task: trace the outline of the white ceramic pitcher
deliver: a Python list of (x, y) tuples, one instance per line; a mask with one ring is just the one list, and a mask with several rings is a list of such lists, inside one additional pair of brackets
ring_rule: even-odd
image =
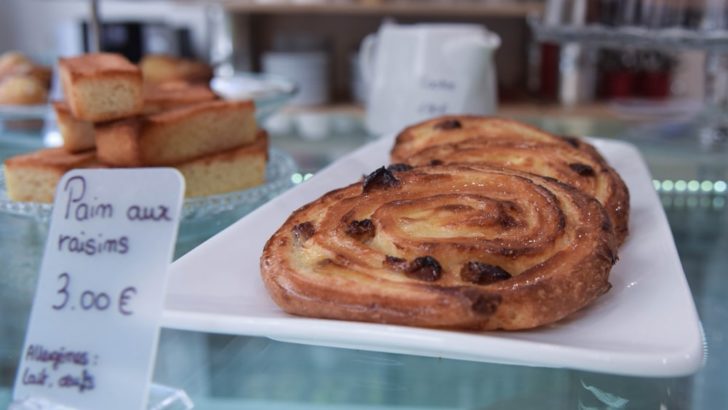
[(370, 132), (377, 134), (396, 132), (408, 125), (428, 118), (444, 114), (493, 114), (497, 108), (496, 76), (493, 61), (493, 54), (500, 44), (500, 37), (477, 24), (426, 24), (404, 25), (385, 23), (377, 33), (367, 36), (363, 42), (360, 51), (360, 64), (367, 95), (366, 124)]

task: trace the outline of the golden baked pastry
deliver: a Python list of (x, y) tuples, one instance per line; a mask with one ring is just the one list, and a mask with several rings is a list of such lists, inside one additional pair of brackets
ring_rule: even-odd
[(208, 86), (199, 84), (192, 84), (181, 81), (176, 81), (157, 84), (144, 84), (144, 114), (154, 114), (173, 109), (208, 101), (216, 100), (217, 97)]
[(36, 65), (31, 68), (23, 72), (24, 75), (28, 75), (37, 79), (46, 89), (50, 89), (52, 76), (52, 68), (44, 66), (38, 66)]
[(44, 66), (30, 65), (21, 65), (19, 66), (11, 67), (2, 75), (0, 75), (0, 81), (9, 78), (17, 76), (22, 76), (31, 77), (38, 81), (44, 88), (48, 89), (50, 86), (52, 74), (52, 70), (49, 68)]
[(16, 73), (19, 70), (25, 70), (34, 66), (33, 62), (28, 57), (21, 53), (16, 51), (9, 51), (0, 55), (0, 78)]
[(185, 196), (190, 197), (219, 194), (246, 189), (262, 184), (265, 180), (265, 171), (268, 155), (267, 135), (264, 131), (260, 130), (256, 139), (253, 143), (211, 154), (199, 158), (172, 165), (183, 174), (185, 181)]
[[(220, 194), (249, 188), (262, 184), (265, 180), (265, 169), (268, 157), (267, 134), (262, 129), (253, 143), (170, 165), (180, 171), (185, 179), (185, 197)], [(71, 153), (65, 147), (44, 149), (8, 158), (4, 162), (4, 170), (9, 196), (14, 201), (53, 202), (56, 185), (63, 175), (71, 169), (82, 168), (99, 168), (108, 166), (99, 162), (94, 149)]]
[(95, 134), (98, 157), (104, 163), (115, 166), (134, 166), (169, 165), (240, 146), (254, 141), (257, 134), (254, 105), (252, 101), (211, 101), (147, 116), (143, 116), (100, 124), (95, 127)]
[(213, 75), (212, 67), (202, 62), (184, 58), (158, 54), (152, 54), (144, 56), (139, 64), (143, 74), (143, 78), (146, 83), (161, 83), (171, 81), (183, 81), (195, 83), (208, 83), (211, 79)]
[[(206, 86), (175, 82), (156, 85), (144, 86), (144, 114), (154, 114), (217, 99), (216, 95)], [(63, 145), (65, 149), (71, 152), (78, 152), (95, 147), (94, 130), (94, 123), (78, 119), (71, 113), (70, 108), (65, 101), (58, 101), (53, 103), (54, 110), (59, 128), (64, 141)]]
[(67, 103), (63, 101), (53, 102), (53, 106), (57, 124), (63, 140), (63, 148), (69, 152), (80, 152), (91, 149), (95, 147), (94, 128), (93, 123), (77, 119), (73, 116)]
[(59, 63), (60, 76), (66, 100), (74, 117), (83, 121), (98, 122), (123, 118), (141, 113), (143, 106), (143, 93), (141, 72), (138, 67), (119, 54), (111, 53), (93, 53), (67, 58), (60, 58)]
[(607, 209), (619, 243), (623, 242), (628, 233), (629, 205), (629, 191), (620, 176), (604, 159), (593, 146), (577, 138), (558, 137), (514, 121), (496, 118), (465, 116), (448, 116), (427, 121), (408, 128), (399, 135), (392, 151), (392, 161), (405, 163), (416, 166), (443, 164), (482, 164), (513, 169), (550, 177), (571, 185), (597, 198)]
[(606, 208), (614, 227), (619, 243), (623, 242), (628, 232), (629, 194), (626, 186), (619, 175), (604, 161), (598, 159), (584, 150), (579, 150), (565, 144), (560, 144), (506, 140), (468, 140), (460, 143), (436, 145), (419, 151), (406, 162), (411, 165), (418, 166), (437, 164), (482, 164), (513, 169), (550, 177), (573, 186), (595, 197)]
[(475, 138), (480, 139), (516, 139), (524, 141), (559, 143), (568, 143), (568, 141), (530, 126), (515, 121), (494, 117), (468, 116), (464, 115), (458, 116), (451, 115), (434, 118), (411, 126), (399, 133), (391, 153), (392, 163), (405, 163), (407, 159), (419, 151), (430, 146), (448, 143), (457, 143)]
[(407, 167), (380, 168), (359, 182), (331, 192), (294, 212), (265, 245), (261, 259), (262, 278), (273, 300), (285, 311), (297, 315), (417, 326), (477, 329), (528, 329), (557, 321), (584, 307), (609, 289), (608, 276), (616, 257), (616, 241), (604, 208), (592, 197), (556, 180), (516, 171), (476, 165), (460, 166), (452, 165), (399, 170)]
[(91, 150), (78, 153), (70, 153), (62, 148), (48, 148), (12, 157), (5, 160), (3, 165), (9, 198), (18, 201), (43, 202), (53, 202), (56, 186), (64, 174), (72, 169), (79, 168), (92, 168), (103, 167), (96, 159), (95, 151)]
[(47, 98), (47, 87), (35, 77), (28, 75), (13, 75), (0, 80), (0, 104), (21, 105), (26, 105), (43, 104)]
[(50, 68), (34, 64), (28, 57), (21, 53), (13, 51), (9, 51), (0, 55), (0, 104), (19, 105), (23, 105), (42, 104), (46, 101), (52, 73)]

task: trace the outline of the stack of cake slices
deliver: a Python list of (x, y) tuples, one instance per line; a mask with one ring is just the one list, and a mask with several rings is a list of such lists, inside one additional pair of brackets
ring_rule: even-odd
[(46, 149), (8, 159), (3, 163), (9, 198), (19, 201), (52, 202), (57, 183), (65, 172), (75, 168), (110, 167), (175, 167), (185, 177), (187, 197), (218, 194), (245, 189), (264, 182), (267, 157), (267, 135), (257, 128), (253, 101), (221, 101), (207, 86), (179, 81), (162, 83), (143, 83), (141, 69), (119, 54), (97, 53), (61, 59), (59, 65), (65, 100), (54, 103), (59, 128), (63, 138), (63, 147)]

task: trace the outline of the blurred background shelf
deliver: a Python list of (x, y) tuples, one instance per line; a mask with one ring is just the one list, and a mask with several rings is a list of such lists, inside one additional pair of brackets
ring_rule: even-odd
[(544, 42), (564, 44), (569, 43), (581, 43), (596, 47), (623, 48), (627, 45), (631, 48), (661, 49), (671, 51), (679, 49), (719, 51), (723, 52), (728, 51), (728, 31), (706, 32), (681, 28), (672, 28), (654, 29), (639, 27), (610, 27), (598, 24), (583, 26), (559, 25), (561, 26), (545, 25), (535, 20), (531, 20), (531, 26), (537, 39)]
[(353, 1), (344, 2), (316, 1), (267, 1), (263, 2), (240, 0), (227, 0), (222, 3), (227, 10), (235, 12), (248, 13), (287, 14), (338, 14), (361, 15), (427, 15), (450, 16), (483, 16), (522, 17), (535, 13), (540, 13), (543, 9), (543, 1), (485, 1), (481, 2), (469, 1), (465, 2), (433, 1)]
[(495, 56), (498, 85), (504, 98), (524, 94), (528, 75), (528, 45), (532, 38), (527, 22), (527, 16), (538, 14), (543, 10), (543, 1), (452, 2), (438, 1), (357, 2), (257, 2), (231, 0), (221, 3), (229, 27), (232, 53), (225, 61), (236, 70), (251, 71), (265, 71), (264, 61), (266, 53), (292, 53), (313, 52), (325, 54), (328, 83), (328, 103), (362, 102), (354, 92), (357, 70), (357, 55), (363, 39), (368, 35), (376, 32), (385, 21), (395, 21), (399, 24), (432, 23), (471, 23), (483, 25), (500, 36), (502, 44)]

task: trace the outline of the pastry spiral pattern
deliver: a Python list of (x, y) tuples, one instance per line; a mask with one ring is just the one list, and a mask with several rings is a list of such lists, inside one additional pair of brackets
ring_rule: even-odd
[(402, 162), (416, 166), (442, 164), (482, 164), (513, 169), (553, 178), (573, 186), (594, 197), (607, 209), (619, 244), (624, 241), (628, 233), (629, 205), (629, 192), (621, 177), (606, 161), (593, 146), (577, 138), (558, 137), (520, 123), (499, 118), (456, 116), (449, 116), (426, 121), (408, 128), (399, 135), (391, 154), (393, 162)]
[(405, 165), (380, 168), (359, 182), (331, 192), (295, 211), (266, 244), (261, 259), (261, 272), (266, 286), (274, 301), (285, 311), (296, 315), (419, 326), (473, 329), (527, 329), (557, 321), (582, 308), (609, 289), (608, 274), (616, 258), (616, 241), (604, 208), (592, 197), (556, 180), (511, 170), (477, 165), (467, 166), (452, 165), (409, 169)]
[(578, 149), (581, 145), (581, 140), (570, 138), (565, 139), (545, 132), (536, 128), (515, 121), (494, 117), (470, 116), (458, 115), (460, 116), (444, 116), (435, 118), (410, 126), (398, 134), (391, 154), (393, 163), (404, 163), (413, 155), (425, 148), (436, 145), (461, 142), (474, 139), (487, 140), (512, 140), (561, 144), (571, 144)]

